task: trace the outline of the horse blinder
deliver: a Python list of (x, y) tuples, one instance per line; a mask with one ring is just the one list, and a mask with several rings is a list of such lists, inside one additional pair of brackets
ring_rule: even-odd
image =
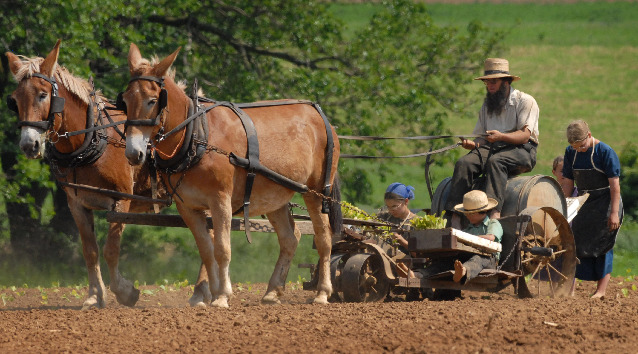
[(126, 114), (127, 112), (127, 108), (126, 104), (123, 99), (123, 92), (119, 92), (121, 93), (118, 93), (115, 104), (115, 108), (122, 111)]
[(64, 109), (65, 99), (62, 97), (56, 96), (52, 96), (51, 99), (49, 115), (50, 114), (62, 113)]
[(17, 102), (14, 98), (9, 95), (6, 98), (7, 103), (7, 107), (12, 111), (18, 114), (18, 109)]
[(158, 98), (159, 109), (160, 113), (167, 105), (167, 93), (166, 89), (162, 88), (160, 92), (159, 99)]

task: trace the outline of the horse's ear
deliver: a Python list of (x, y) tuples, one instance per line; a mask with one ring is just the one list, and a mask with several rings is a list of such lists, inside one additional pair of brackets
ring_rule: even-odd
[(10, 69), (14, 76), (15, 78), (15, 76), (19, 70), (23, 65), (23, 64), (19, 57), (11, 52), (6, 52), (6, 56), (8, 57), (9, 65)]
[(52, 77), (55, 72), (56, 67), (59, 54), (59, 48), (61, 41), (59, 38), (54, 47), (51, 51), (47, 56), (40, 66), (40, 73), (47, 76)]
[(153, 71), (154, 75), (160, 77), (165, 76), (168, 71), (168, 70), (175, 60), (177, 55), (181, 49), (181, 45), (177, 50), (168, 56), (159, 63), (154, 66)]
[(133, 77), (134, 71), (138, 68), (143, 60), (139, 48), (133, 43), (131, 43), (128, 56), (128, 60), (130, 73)]

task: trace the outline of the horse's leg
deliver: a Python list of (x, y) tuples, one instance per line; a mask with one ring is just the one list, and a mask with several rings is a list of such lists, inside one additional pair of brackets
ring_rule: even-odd
[[(110, 223), (106, 242), (103, 249), (103, 254), (109, 269), (110, 279), (110, 283), (109, 288), (116, 296), (117, 301), (121, 304), (131, 307), (135, 305), (139, 298), (140, 292), (131, 281), (124, 278), (120, 273), (118, 267), (119, 263), (121, 236), (126, 225), (122, 223)], [(115, 206), (114, 211), (119, 212), (128, 212), (131, 201), (118, 201)]]
[[(180, 215), (193, 234), (202, 262), (202, 266), (199, 273), (195, 291), (188, 303), (192, 306), (206, 306), (207, 300), (206, 295), (216, 291), (215, 287), (218, 283), (218, 271), (214, 255), (215, 249), (211, 235), (207, 227), (206, 214), (202, 211), (190, 209), (182, 206), (178, 203), (177, 208)], [(208, 276), (208, 284), (210, 289), (208, 291), (202, 290), (201, 286), (206, 283), (202, 278), (207, 274)]]
[(230, 236), (232, 216), (230, 199), (219, 198), (215, 204), (210, 204), (210, 210), (212, 215), (214, 230), (214, 255), (216, 263), (218, 267), (217, 274), (217, 289), (211, 288), (213, 295), (213, 300), (212, 305), (218, 307), (225, 308), (229, 307), (228, 302), (232, 294), (232, 288), (229, 273), (229, 267), (231, 259), (231, 245)]
[[(209, 285), (208, 278), (208, 273), (205, 266), (202, 261), (200, 269), (197, 280), (194, 287), (193, 294), (189, 300), (189, 304), (193, 307), (198, 306), (204, 306), (212, 301), (211, 288), (213, 293), (217, 292), (219, 287), (218, 282)], [(213, 263), (214, 278), (217, 279), (216, 273), (218, 272), (217, 262)], [(207, 230), (212, 240), (213, 240), (213, 234), (212, 230)], [(210, 217), (210, 212), (207, 211), (205, 216)]]
[(317, 287), (317, 293), (313, 303), (328, 304), (328, 299), (332, 293), (332, 288), (330, 272), (330, 259), (332, 243), (332, 233), (327, 214), (321, 213), (321, 199), (306, 192), (303, 196), (309, 215), (312, 221), (314, 234), (314, 242), (319, 256), (318, 267), (319, 265), (318, 273), (319, 277)]
[(67, 195), (70, 210), (78, 228), (81, 237), (84, 257), (88, 273), (89, 286), (88, 298), (84, 301), (82, 310), (86, 310), (95, 307), (100, 308), (104, 308), (106, 303), (106, 292), (104, 284), (102, 280), (99, 263), (99, 251), (94, 230), (94, 223), (93, 212), (83, 206), (75, 199)]
[[(212, 273), (213, 282), (209, 284), (209, 279), (205, 264), (202, 261), (197, 281), (194, 287), (193, 294), (189, 300), (189, 304), (193, 307), (200, 306), (204, 306), (212, 301), (213, 295), (219, 292), (218, 270), (217, 262), (213, 262), (212, 269), (213, 267), (213, 275)], [(211, 240), (214, 240), (212, 230), (207, 230), (210, 236)]]
[(195, 284), (191, 298), (189, 299), (189, 303), (191, 307), (203, 307), (212, 301), (212, 296), (208, 280), (208, 273), (206, 270), (205, 264), (201, 262), (197, 280)]
[(270, 279), (266, 293), (262, 299), (262, 303), (269, 304), (280, 304), (278, 297), (282, 295), (285, 286), (285, 282), (296, 250), (301, 236), (300, 231), (295, 227), (293, 218), (290, 214), (288, 206), (285, 206), (271, 213), (267, 214), (269, 220), (277, 234), (280, 247), (280, 253), (272, 275)]

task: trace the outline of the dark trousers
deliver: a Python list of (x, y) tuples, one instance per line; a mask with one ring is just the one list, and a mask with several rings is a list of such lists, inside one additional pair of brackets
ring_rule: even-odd
[(465, 284), (477, 277), (480, 272), (484, 269), (496, 269), (498, 263), (495, 256), (491, 256), (474, 255), (468, 260), (462, 263), (466, 270), (466, 276), (461, 280), (462, 284)]
[(478, 178), (483, 174), (485, 175), (485, 185), (484, 190), (488, 197), (495, 198), (498, 202), (496, 210), (500, 212), (502, 208), (508, 176), (531, 171), (536, 163), (536, 147), (530, 143), (522, 145), (504, 145), (500, 148), (495, 148), (490, 151), (489, 145), (482, 145), (477, 149), (471, 151), (456, 162), (454, 171), (450, 185), (450, 190), (445, 209), (449, 211), (454, 210), (454, 206), (462, 203), (464, 194), (473, 189)]

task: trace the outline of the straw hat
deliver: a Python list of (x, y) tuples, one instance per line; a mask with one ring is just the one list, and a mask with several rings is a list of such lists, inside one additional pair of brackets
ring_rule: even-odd
[(455, 210), (462, 213), (476, 213), (482, 211), (486, 211), (492, 209), (498, 205), (498, 202), (492, 198), (488, 198), (484, 191), (477, 190), (472, 190), (464, 195), (462, 204), (459, 204), (454, 207)]
[(484, 63), (484, 76), (478, 77), (473, 80), (480, 80), (498, 78), (511, 77), (515, 81), (520, 80), (520, 77), (509, 74), (509, 64), (506, 59), (498, 58), (487, 58)]

